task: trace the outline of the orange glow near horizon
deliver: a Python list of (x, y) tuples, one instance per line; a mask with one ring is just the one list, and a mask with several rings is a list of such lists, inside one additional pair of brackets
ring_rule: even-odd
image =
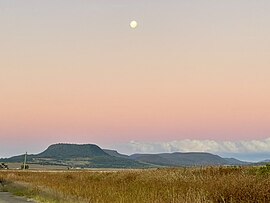
[[(22, 137), (45, 141), (49, 138), (54, 141), (102, 142), (106, 143), (133, 140), (177, 140), (191, 138), (197, 139), (232, 140), (262, 138), (269, 137), (270, 105), (270, 17), (269, 13), (270, 3), (232, 2), (210, 2), (202, 4), (198, 1), (184, 3), (175, 1), (170, 3), (152, 2), (148, 4), (123, 2), (119, 0), (117, 6), (111, 2), (101, 3), (97, 1), (72, 3), (60, 1), (66, 5), (36, 2), (32, 5), (25, 5), (17, 1), (10, 3), (3, 1), (2, 6), (7, 8), (0, 12), (1, 31), (0, 36), (0, 137), (5, 139)], [(134, 30), (129, 28), (130, 19), (136, 17), (141, 26)]]

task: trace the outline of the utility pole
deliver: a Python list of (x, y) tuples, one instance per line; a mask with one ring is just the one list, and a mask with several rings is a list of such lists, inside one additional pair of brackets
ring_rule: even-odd
[(27, 155), (27, 151), (25, 154), (23, 166), (23, 170), (27, 169), (26, 168)]

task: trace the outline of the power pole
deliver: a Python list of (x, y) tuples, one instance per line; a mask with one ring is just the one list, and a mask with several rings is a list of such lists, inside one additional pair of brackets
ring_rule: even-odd
[(27, 151), (25, 154), (23, 166), (23, 170), (27, 169), (26, 168), (27, 155)]

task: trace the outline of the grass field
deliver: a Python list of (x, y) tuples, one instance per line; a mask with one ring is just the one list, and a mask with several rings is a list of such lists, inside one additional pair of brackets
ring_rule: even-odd
[[(136, 170), (97, 172), (90, 171), (74, 172), (63, 172), (11, 171), (4, 171), (0, 172), (0, 180), (8, 184), (4, 188), (18, 194), (30, 196), (43, 201), (52, 202), (82, 202), (105, 203), (115, 202), (130, 203), (180, 203), (185, 202), (189, 203), (216, 202), (237, 202), (250, 203), (261, 202), (266, 203), (270, 202), (270, 166), (266, 167), (243, 167), (239, 168), (233, 167), (221, 167), (168, 169)], [(17, 184), (17, 187), (13, 186)]]

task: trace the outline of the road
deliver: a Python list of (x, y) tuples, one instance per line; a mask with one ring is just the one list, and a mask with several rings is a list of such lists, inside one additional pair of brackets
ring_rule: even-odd
[(7, 192), (0, 192), (0, 203), (34, 203), (34, 201), (28, 200), (25, 198), (21, 197), (17, 197)]

